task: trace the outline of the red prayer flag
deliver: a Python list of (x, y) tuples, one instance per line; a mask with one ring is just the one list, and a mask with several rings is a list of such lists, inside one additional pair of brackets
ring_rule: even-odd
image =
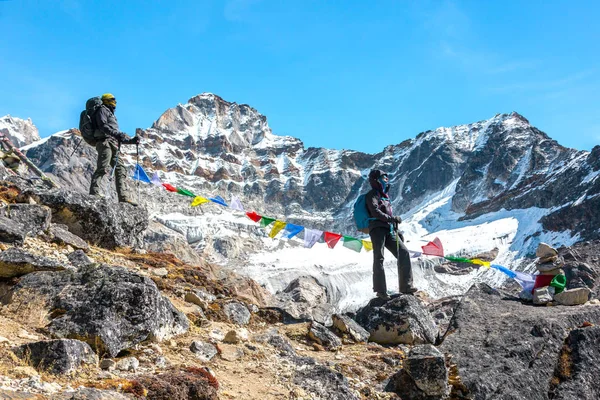
[(168, 191), (173, 192), (177, 192), (177, 188), (167, 183), (163, 183), (162, 186)]
[(255, 212), (254, 211), (250, 212), (247, 212), (246, 214), (249, 218), (255, 222), (260, 222), (262, 218), (263, 217), (259, 215)]
[(324, 232), (324, 239), (327, 244), (329, 248), (333, 249), (340, 239), (341, 239), (342, 235), (330, 232)]
[(436, 237), (433, 241), (431, 241), (425, 245), (423, 247), (422, 245), (423, 254), (428, 255), (435, 256), (444, 257), (444, 252), (442, 244), (440, 240)]

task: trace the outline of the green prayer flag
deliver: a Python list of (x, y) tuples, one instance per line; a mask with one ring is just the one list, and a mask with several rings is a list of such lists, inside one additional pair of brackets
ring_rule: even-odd
[(361, 251), (363, 245), (362, 241), (356, 238), (344, 235), (343, 237), (344, 243), (343, 241), (343, 246), (353, 250), (357, 252)]
[(260, 221), (260, 225), (261, 227), (265, 227), (269, 225), (275, 221), (277, 219), (273, 218), (265, 217), (263, 216)]
[(180, 194), (185, 195), (191, 197), (197, 197), (194, 194), (189, 191), (185, 189), (177, 188), (177, 193)]
[(448, 261), (457, 262), (467, 263), (471, 263), (471, 260), (467, 258), (445, 256), (444, 258), (448, 260)]

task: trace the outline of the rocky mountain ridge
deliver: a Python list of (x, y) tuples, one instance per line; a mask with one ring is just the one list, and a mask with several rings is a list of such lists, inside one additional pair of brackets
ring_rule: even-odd
[[(353, 232), (350, 210), (356, 197), (367, 189), (366, 175), (371, 168), (381, 168), (391, 174), (393, 206), (402, 214), (414, 214), (426, 199), (445, 190), (453, 191), (450, 210), (458, 218), (465, 220), (500, 210), (538, 208), (546, 210), (542, 223), (544, 231), (568, 231), (582, 239), (593, 239), (600, 235), (596, 218), (592, 212), (600, 196), (598, 148), (590, 152), (564, 148), (517, 113), (499, 114), (490, 119), (471, 124), (422, 132), (415, 138), (387, 147), (380, 153), (368, 154), (350, 150), (331, 150), (320, 148), (305, 148), (301, 140), (273, 134), (264, 116), (249, 106), (228, 102), (213, 94), (201, 94), (165, 112), (150, 128), (137, 131), (143, 140), (139, 162), (149, 171), (157, 171), (164, 180), (200, 193), (235, 194), (245, 205), (298, 222), (310, 221), (313, 225)], [(87, 190), (84, 181), (93, 169), (93, 155), (88, 146), (82, 145), (75, 151), (78, 166), (64, 156), (72, 152), (74, 141), (69, 142), (62, 134), (37, 145), (27, 146), (28, 155), (49, 173), (82, 191)], [(437, 230), (434, 217), (421, 223), (429, 231)], [(133, 161), (134, 150), (125, 148), (128, 161)]]

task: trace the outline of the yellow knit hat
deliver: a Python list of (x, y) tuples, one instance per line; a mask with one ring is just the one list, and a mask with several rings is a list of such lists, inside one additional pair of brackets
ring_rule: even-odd
[(116, 98), (110, 93), (106, 93), (102, 95), (101, 98), (103, 104), (114, 108), (115, 106), (116, 108)]

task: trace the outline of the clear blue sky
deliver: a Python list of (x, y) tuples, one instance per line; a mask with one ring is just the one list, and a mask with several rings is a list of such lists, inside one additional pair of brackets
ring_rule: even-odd
[(376, 152), (426, 130), (486, 119), (500, 112), (517, 111), (565, 146), (588, 150), (600, 141), (600, 2), (554, 1), (407, 1), (231, 0), (227, 1), (75, 0), (0, 0), (0, 113), (32, 119), (44, 136), (76, 125), (87, 97), (112, 91), (118, 99), (117, 115), (124, 131), (133, 134), (136, 127), (149, 127), (165, 110), (202, 92), (214, 92), (227, 100), (249, 104), (266, 116), (275, 134), (297, 136), (309, 146)]

